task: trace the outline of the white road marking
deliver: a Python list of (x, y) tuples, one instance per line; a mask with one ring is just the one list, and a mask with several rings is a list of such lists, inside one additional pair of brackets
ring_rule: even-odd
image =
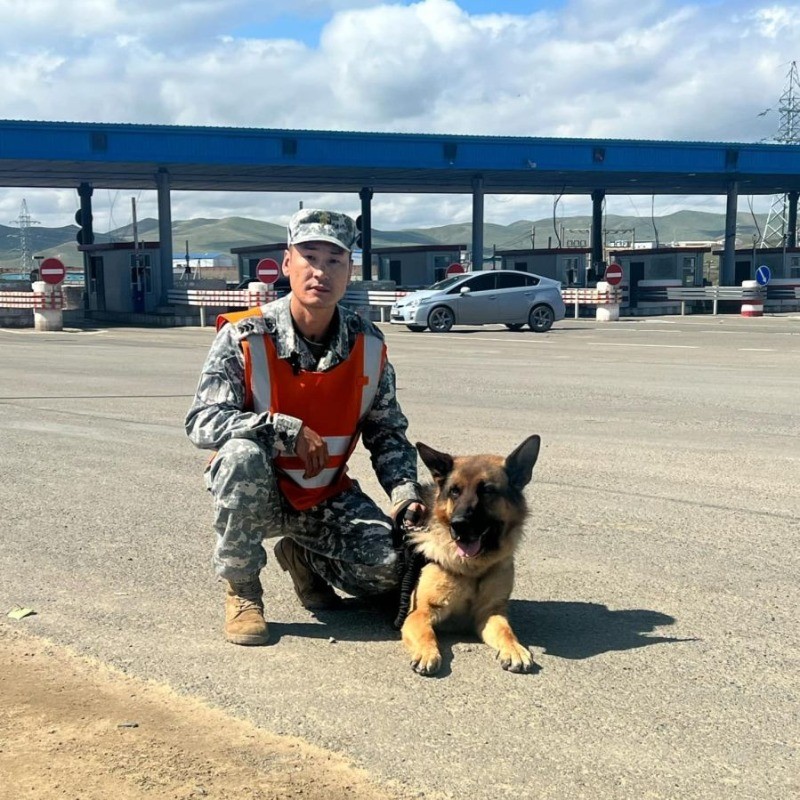
[(64, 328), (60, 331), (37, 331), (32, 328), (0, 328), (0, 332), (21, 335), (37, 335), (47, 334), (51, 335), (64, 334), (96, 335), (102, 333), (108, 333), (107, 329), (86, 330), (71, 328)]
[[(497, 342), (517, 344), (555, 344), (555, 340), (541, 339), (532, 339), (500, 338), (482, 337), (470, 335), (448, 334), (435, 334), (436, 340), (443, 339), (456, 339), (467, 342), (476, 341), (482, 341)], [(399, 333), (399, 336), (420, 340), (420, 334), (408, 333)]]
[(774, 352), (774, 349), (762, 348), (738, 348), (738, 351), (743, 352)]
[(657, 348), (680, 349), (699, 349), (699, 346), (681, 345), (649, 344), (635, 343), (614, 343), (604, 342), (602, 346), (607, 347), (619, 346), (622, 347), (644, 347)]

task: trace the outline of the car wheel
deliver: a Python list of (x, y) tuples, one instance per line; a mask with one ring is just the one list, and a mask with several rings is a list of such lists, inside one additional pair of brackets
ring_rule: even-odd
[(509, 331), (518, 331), (522, 329), (523, 327), (523, 323), (506, 323), (505, 325)]
[(420, 332), (424, 331), (426, 326), (420, 325), (406, 325), (407, 329), (413, 332)]
[(448, 307), (440, 306), (433, 309), (430, 313), (428, 319), (428, 325), (432, 332), (448, 332), (452, 327), (455, 321), (453, 312)]
[(535, 307), (530, 311), (529, 318), (529, 326), (532, 331), (539, 333), (543, 333), (549, 331), (553, 324), (555, 317), (553, 310), (548, 306), (544, 305), (540, 305)]

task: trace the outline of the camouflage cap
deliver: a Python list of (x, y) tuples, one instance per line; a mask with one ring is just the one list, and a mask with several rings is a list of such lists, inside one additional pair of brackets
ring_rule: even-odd
[(292, 216), (288, 225), (288, 246), (314, 241), (324, 241), (340, 246), (349, 252), (353, 249), (357, 235), (356, 222), (350, 217), (342, 213), (315, 209), (301, 209)]

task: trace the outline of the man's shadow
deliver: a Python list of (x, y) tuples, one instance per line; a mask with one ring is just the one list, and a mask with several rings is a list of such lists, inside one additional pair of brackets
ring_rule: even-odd
[(344, 599), (340, 609), (310, 612), (314, 619), (308, 622), (281, 623), (269, 620), (270, 644), (276, 644), (283, 636), (292, 637), (328, 639), (332, 638), (342, 641), (386, 641), (400, 638), (400, 633), (392, 627), (397, 611), (397, 600), (393, 598), (376, 602), (369, 599), (348, 597)]
[[(674, 624), (675, 618), (657, 611), (642, 609), (611, 610), (605, 605), (587, 602), (511, 600), (509, 604), (509, 620), (522, 645), (543, 650), (546, 655), (570, 659), (587, 659), (610, 651), (622, 651), (654, 645), (696, 640), (650, 634), (657, 628)], [(315, 613), (316, 621), (297, 623), (270, 622), (271, 643), (275, 643), (285, 636), (296, 636), (306, 638), (332, 638), (343, 641), (376, 641), (399, 640), (400, 635), (391, 625), (396, 609), (388, 605), (374, 608), (367, 600), (347, 599), (340, 610)], [(443, 658), (441, 677), (448, 675), (454, 644), (479, 641), (471, 630), (455, 631), (449, 629), (437, 633)]]

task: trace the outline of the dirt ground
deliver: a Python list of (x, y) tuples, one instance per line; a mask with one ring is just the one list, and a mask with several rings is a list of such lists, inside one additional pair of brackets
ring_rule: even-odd
[(39, 639), (22, 635), (0, 622), (0, 799), (25, 798), (93, 800), (149, 798), (235, 798), (239, 800), (269, 800), (280, 798), (302, 798), (306, 800), (388, 800), (402, 795), (371, 782), (367, 774), (351, 766), (343, 757), (311, 746), (301, 740), (277, 737), (165, 688), (133, 679)]

